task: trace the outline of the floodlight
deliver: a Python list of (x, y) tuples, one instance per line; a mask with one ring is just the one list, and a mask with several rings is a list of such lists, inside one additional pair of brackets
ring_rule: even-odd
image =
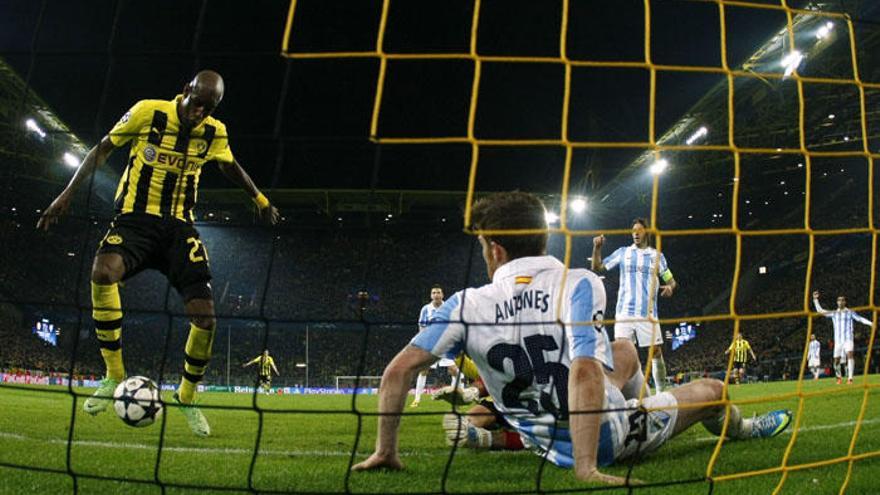
[(653, 175), (658, 175), (667, 169), (669, 164), (666, 159), (659, 159), (652, 164), (649, 169)]
[(80, 160), (74, 155), (69, 152), (65, 152), (62, 158), (65, 164), (73, 168), (77, 168), (80, 164)]

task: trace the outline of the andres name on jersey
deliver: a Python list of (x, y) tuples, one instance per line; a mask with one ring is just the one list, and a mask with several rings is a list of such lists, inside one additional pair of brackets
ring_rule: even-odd
[(505, 301), (501, 305), (496, 303), (495, 308), (496, 323), (502, 320), (505, 320), (514, 316), (523, 310), (530, 309), (538, 310), (545, 314), (549, 308), (549, 299), (550, 295), (541, 290), (528, 290)]

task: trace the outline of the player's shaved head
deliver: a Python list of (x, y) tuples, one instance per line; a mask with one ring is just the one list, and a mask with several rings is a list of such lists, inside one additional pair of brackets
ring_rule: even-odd
[(203, 96), (216, 96), (218, 104), (223, 97), (225, 90), (224, 82), (222, 76), (218, 73), (212, 70), (204, 70), (197, 73), (189, 84), (191, 90), (198, 93)]
[(223, 98), (225, 91), (225, 86), (222, 76), (213, 70), (204, 70), (197, 73), (190, 82), (185, 85), (182, 98), (178, 106), (178, 117), (184, 125), (192, 127), (197, 126), (213, 112)]

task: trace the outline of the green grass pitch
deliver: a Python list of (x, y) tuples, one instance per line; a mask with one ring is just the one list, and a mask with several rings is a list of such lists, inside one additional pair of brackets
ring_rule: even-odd
[[(451, 409), (447, 404), (423, 400), (420, 409), (407, 408), (401, 431), (401, 449), (406, 471), (356, 473), (345, 479), (360, 420), (363, 432), (357, 446), (357, 461), (372, 451), (376, 430), (376, 416), (353, 414), (376, 412), (377, 396), (329, 396), (257, 396), (256, 405), (263, 410), (262, 434), (249, 488), (261, 491), (385, 493), (423, 492), (482, 493), (575, 490), (589, 486), (578, 483), (570, 472), (542, 462), (539, 457), (527, 452), (478, 452), (459, 450), (451, 460), (440, 426), (440, 413)], [(166, 429), (157, 471), (156, 466), (161, 428), (159, 424), (138, 430), (124, 425), (111, 410), (93, 418), (81, 412), (82, 396), (77, 399), (69, 467), (77, 474), (181, 484), (238, 488), (224, 493), (247, 493), (250, 466), (257, 437), (259, 414), (253, 410), (205, 409), (213, 429), (213, 436), (202, 440), (191, 435), (179, 410), (166, 408)], [(45, 494), (73, 493), (73, 482), (67, 471), (67, 444), (73, 400), (68, 393), (49, 393), (47, 388), (0, 387), (0, 463), (43, 468), (43, 472), (0, 466), (0, 494), (38, 493)], [(789, 459), (790, 465), (846, 456), (866, 388), (835, 385), (832, 379), (804, 382), (804, 392), (833, 389), (835, 394), (806, 398), (800, 432)], [(704, 479), (715, 441), (701, 426), (694, 427), (635, 465), (632, 476), (649, 483)], [(792, 428), (775, 439), (725, 443), (713, 472), (720, 475), (779, 466), (792, 433)], [(782, 494), (836, 494), (846, 474), (847, 462), (790, 472)], [(854, 453), (880, 451), (880, 388), (869, 388), (867, 410)], [(715, 483), (712, 494), (770, 493), (779, 481), (779, 473)], [(78, 478), (79, 493), (162, 493), (159, 485)], [(847, 494), (877, 493), (880, 456), (856, 462)], [(741, 400), (796, 391), (796, 382), (731, 386), (731, 398)], [(253, 396), (205, 392), (200, 398), (205, 405), (251, 408)], [(704, 480), (695, 483), (651, 488), (636, 493), (706, 494), (711, 486)], [(782, 408), (797, 409), (797, 398), (776, 402), (742, 406), (745, 413)], [(216, 489), (167, 487), (166, 493), (217, 493)], [(610, 473), (625, 475), (626, 466), (607, 468)], [(871, 376), (870, 383), (880, 383), (880, 376)], [(279, 412), (286, 408), (312, 412)], [(449, 473), (444, 485), (443, 475), (448, 463)]]

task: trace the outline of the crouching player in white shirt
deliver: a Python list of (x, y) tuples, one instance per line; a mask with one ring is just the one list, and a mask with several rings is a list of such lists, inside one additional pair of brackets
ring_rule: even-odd
[[(560, 467), (573, 468), (578, 479), (623, 485), (626, 479), (602, 473), (598, 468), (640, 452), (652, 452), (668, 439), (700, 421), (716, 434), (722, 430), (724, 407), (677, 408), (681, 405), (721, 400), (722, 382), (715, 380), (702, 380), (646, 398), (639, 409), (637, 399), (627, 401), (620, 388), (637, 379), (638, 362), (633, 345), (618, 346), (622, 352), (614, 352), (601, 322), (606, 296), (601, 280), (587, 269), (568, 269), (552, 256), (546, 256), (547, 233), (510, 236), (483, 235), (479, 237), (491, 284), (458, 292), (444, 303), (426, 330), (418, 334), (386, 367), (380, 387), (378, 433), (375, 453), (352, 469), (403, 468), (398, 449), (398, 431), (409, 385), (420, 369), (442, 357), (452, 357), (463, 351), (472, 358), (498, 409), (519, 434), (525, 446)], [(473, 205), (473, 227), (480, 230), (547, 229), (544, 206), (536, 196), (521, 192), (492, 194)], [(732, 438), (771, 437), (785, 429), (791, 420), (790, 411), (777, 411), (745, 421), (733, 405), (727, 435)], [(463, 419), (463, 429), (475, 428)]]

